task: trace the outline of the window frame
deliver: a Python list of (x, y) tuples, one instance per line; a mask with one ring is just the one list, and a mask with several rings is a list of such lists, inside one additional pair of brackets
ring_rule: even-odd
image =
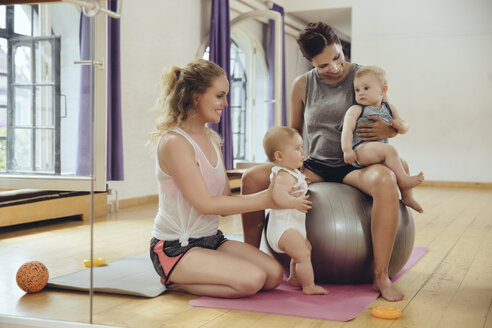
[[(19, 37), (15, 36), (8, 39), (9, 48), (7, 81), (8, 85), (7, 110), (7, 160), (6, 173), (49, 174), (60, 175), (61, 171), (60, 148), (60, 136), (61, 132), (60, 111), (60, 37), (54, 36), (26, 37)], [(54, 136), (52, 153), (53, 172), (45, 172), (36, 169), (36, 136), (40, 130), (54, 130)], [(15, 129), (21, 129), (30, 130), (31, 138), (32, 142), (31, 149), (32, 156), (31, 161), (31, 170), (27, 171), (23, 171), (15, 168), (13, 161), (15, 157)], [(53, 123), (52, 127), (39, 127), (36, 122), (37, 87), (49, 86), (53, 87), (52, 93), (53, 113)], [(36, 80), (36, 44), (45, 41), (50, 42), (52, 49), (52, 60), (53, 82), (40, 82)], [(29, 46), (31, 55), (31, 83), (16, 83), (13, 70), (15, 64), (12, 53), (17, 45), (25, 45)], [(31, 108), (32, 121), (30, 126), (17, 126), (15, 122), (16, 105), (13, 100), (16, 87), (23, 87), (30, 88), (32, 97)]]
[[(239, 161), (244, 161), (248, 158), (247, 143), (247, 134), (248, 130), (247, 126), (249, 121), (248, 112), (248, 94), (249, 96), (248, 88), (248, 76), (244, 64), (239, 57), (242, 51), (239, 45), (231, 38), (231, 73), (230, 82), (231, 104), (229, 104), (229, 109), (231, 112), (231, 130), (233, 141), (234, 162)], [(232, 50), (236, 48), (235, 57), (232, 57)], [(236, 73), (235, 68), (240, 66), (240, 71)], [(237, 90), (240, 90), (240, 95), (235, 94)], [(236, 106), (236, 97), (240, 102)], [(236, 116), (239, 116), (239, 119), (235, 120)], [(235, 61), (233, 66), (232, 60)]]
[[(11, 174), (7, 172), (0, 172), (0, 188), (11, 189), (15, 189), (30, 188), (52, 190), (97, 191), (106, 191), (106, 185), (107, 114), (107, 48), (108, 20), (106, 15), (97, 15), (91, 18), (94, 22), (93, 26), (95, 27), (93, 44), (94, 46), (94, 60), (99, 61), (102, 65), (92, 64), (94, 75), (93, 80), (94, 100), (92, 136), (93, 140), (98, 140), (94, 143), (93, 156), (93, 174), (90, 176), (67, 176), (52, 174)], [(101, 5), (106, 9), (106, 1), (102, 1)], [(6, 14), (8, 15), (7, 11), (10, 6), (7, 6)], [(60, 97), (58, 97), (57, 101), (60, 101)]]

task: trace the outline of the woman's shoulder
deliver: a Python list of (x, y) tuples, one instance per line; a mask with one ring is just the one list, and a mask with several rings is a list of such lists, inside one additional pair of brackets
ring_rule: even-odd
[(306, 84), (308, 72), (307, 72), (297, 76), (294, 80), (293, 85)]
[(158, 146), (158, 154), (165, 153), (171, 153), (188, 148), (188, 147), (193, 148), (191, 144), (187, 141), (186, 137), (179, 133), (175, 131), (171, 130), (162, 135), (159, 141)]
[(292, 92), (295, 93), (299, 93), (300, 96), (303, 96), (305, 92), (307, 83), (307, 74), (309, 73), (305, 73), (300, 75), (295, 78), (292, 84)]

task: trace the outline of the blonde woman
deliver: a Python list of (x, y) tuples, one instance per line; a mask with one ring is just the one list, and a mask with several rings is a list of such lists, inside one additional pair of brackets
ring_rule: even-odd
[[(161, 282), (171, 289), (183, 290), (192, 294), (231, 298), (253, 295), (259, 291), (273, 289), (279, 285), (283, 276), (282, 267), (272, 257), (245, 243), (227, 240), (218, 228), (219, 215), (228, 215), (259, 210), (276, 206), (273, 201), (271, 189), (245, 196), (231, 196), (221, 153), (219, 136), (207, 127), (205, 123), (219, 123), (223, 111), (228, 106), (226, 98), (229, 90), (229, 83), (223, 70), (214, 63), (204, 60), (196, 60), (182, 68), (174, 67), (163, 76), (163, 92), (156, 104), (160, 114), (157, 124), (157, 130), (151, 135), (157, 144), (157, 156), (156, 171), (159, 187), (159, 209), (155, 219), (150, 250), (150, 255), (157, 273), (161, 276)], [(304, 202), (307, 209), (310, 203), (305, 196)]]

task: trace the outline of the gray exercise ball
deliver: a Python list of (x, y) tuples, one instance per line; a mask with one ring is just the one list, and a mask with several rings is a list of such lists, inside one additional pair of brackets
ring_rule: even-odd
[[(312, 208), (308, 213), (306, 219), (307, 236), (312, 245), (312, 262), (315, 275), (315, 280), (319, 283), (335, 283), (344, 284), (367, 283), (372, 282), (374, 264), (373, 259), (371, 233), (371, 218), (372, 198), (350, 186), (338, 183), (321, 182), (309, 185), (309, 191)], [(389, 267), (389, 273), (390, 277), (400, 271), (407, 261), (413, 249), (415, 233), (414, 221), (410, 212), (404, 204), (400, 202), (398, 228)], [(277, 254), (270, 247), (270, 250), (276, 259), (288, 270), (290, 259), (286, 254)]]

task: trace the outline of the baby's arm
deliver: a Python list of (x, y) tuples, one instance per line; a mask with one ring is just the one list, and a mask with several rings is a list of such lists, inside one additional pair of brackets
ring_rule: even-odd
[(400, 115), (400, 113), (397, 107), (393, 104), (388, 103), (389, 106), (391, 110), (393, 118), (393, 121), (391, 122), (391, 126), (396, 129), (399, 134), (403, 134), (407, 132), (408, 130), (408, 124)]
[(276, 177), (273, 188), (273, 199), (276, 204), (281, 208), (293, 208), (299, 210), (300, 212), (307, 213), (307, 210), (311, 208), (311, 202), (306, 199), (310, 196), (295, 197), (289, 194), (292, 190), (293, 186), (297, 181), (292, 175), (280, 169)]
[(344, 119), (343, 127), (341, 137), (341, 142), (342, 150), (344, 154), (344, 163), (350, 164), (357, 161), (357, 156), (355, 152), (352, 148), (353, 134), (354, 128), (355, 130), (357, 120), (361, 113), (361, 106), (355, 105), (349, 108), (346, 113)]

